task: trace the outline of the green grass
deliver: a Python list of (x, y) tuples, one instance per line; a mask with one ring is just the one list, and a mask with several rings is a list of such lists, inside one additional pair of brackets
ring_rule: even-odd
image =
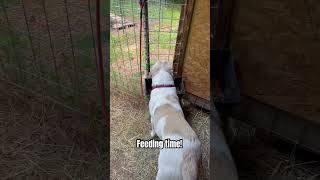
[(79, 64), (81, 68), (88, 68), (93, 67), (94, 63), (93, 58), (92, 59), (93, 55), (94, 46), (93, 41), (91, 35), (84, 35), (86, 36), (76, 38), (77, 40), (75, 44), (75, 47), (79, 49), (82, 53)]
[[(163, 5), (160, 12), (160, 4), (153, 1), (148, 5), (149, 11), (149, 27), (150, 31), (149, 38), (150, 46), (149, 46), (151, 54), (157, 54), (159, 49), (160, 53), (171, 52), (169, 53), (174, 53), (177, 34), (179, 22), (181, 8), (178, 6)], [(123, 64), (118, 61), (123, 60), (128, 63), (132, 57), (139, 58), (135, 48), (131, 48), (128, 53), (128, 46), (135, 47), (139, 48), (139, 30), (136, 26), (134, 35), (134, 28), (129, 28), (120, 32), (119, 34), (116, 32), (110, 34), (110, 53), (111, 63), (116, 63)], [(140, 12), (140, 8), (138, 2), (134, 0), (111, 0), (110, 7), (111, 13), (121, 17), (127, 20), (135, 21), (135, 22), (139, 23)], [(137, 72), (131, 72), (132, 73), (129, 78), (130, 82), (127, 82), (126, 86), (134, 87), (138, 83), (140, 74)], [(113, 69), (111, 69), (111, 79), (113, 83), (120, 83), (115, 81), (126, 78), (122, 75), (118, 72), (116, 67)], [(146, 70), (145, 57), (145, 52), (143, 48), (142, 56), (142, 68)], [(180, 0), (172, 0), (173, 3), (181, 3)], [(155, 63), (155, 59), (151, 59), (151, 66)], [(166, 32), (159, 32), (164, 31)]]
[[(150, 52), (152, 53), (157, 52), (158, 47), (158, 43), (160, 47), (160, 51), (169, 49), (173, 50), (176, 45), (167, 43), (175, 43), (177, 35), (178, 26), (180, 15), (180, 8), (177, 8), (177, 6), (162, 6), (162, 17), (165, 19), (162, 19), (159, 26), (157, 19), (159, 18), (159, 8), (158, 4), (151, 3), (149, 9), (149, 16), (154, 22), (155, 20), (155, 25), (150, 27), (150, 31), (154, 31), (149, 34), (150, 38), (150, 42), (154, 43), (150, 47)], [(120, 1), (112, 0), (111, 3), (111, 13), (118, 15), (122, 14), (125, 19), (133, 19), (133, 16), (137, 20), (140, 10), (138, 5), (136, 1), (128, 0), (121, 1), (123, 3), (120, 10), (119, 5)], [(127, 51), (126, 47), (127, 45), (127, 41), (129, 41), (129, 45), (132, 45), (134, 42), (134, 35), (132, 31), (127, 34), (128, 38), (124, 35), (119, 35), (121, 36), (111, 34), (111, 39), (110, 43), (112, 48), (116, 49), (112, 56), (111, 61), (114, 62), (120, 57), (121, 51), (119, 45), (120, 43), (122, 46), (122, 50)], [(166, 30), (159, 30), (165, 27), (173, 27)], [(172, 31), (172, 33), (166, 32), (168, 31)], [(159, 31), (167, 31), (165, 32), (158, 32)], [(139, 36), (137, 31), (136, 36)], [(136, 38), (138, 42), (138, 37), (136, 37)]]
[(27, 66), (24, 66), (23, 60), (23, 53), (24, 49), (29, 49), (30, 47), (29, 41), (27, 37), (23, 36), (16, 35), (12, 33), (11, 34), (7, 32), (0, 32), (0, 49), (6, 52), (8, 60), (6, 61), (12, 65), (18, 67), (16, 68), (27, 69), (31, 67)]
[[(80, 37), (76, 37), (77, 41), (75, 43), (75, 47), (81, 50), (83, 56), (82, 57), (80, 60), (80, 66), (81, 68), (85, 68), (94, 67), (94, 60), (93, 62), (95, 43), (94, 45), (93, 39), (91, 33), (89, 34), (83, 35)], [(101, 36), (102, 34), (102, 41), (103, 43), (107, 42), (108, 32), (106, 31), (102, 31)]]
[[(2, 3), (3, 4), (6, 6), (7, 5), (16, 4), (20, 2), (20, 0), (0, 0), (0, 7)], [(3, 9), (1, 8), (0, 8), (1, 11)]]
[(114, 63), (115, 62), (121, 58), (122, 58), (122, 54), (124, 56), (122, 53), (122, 52), (119, 46), (119, 43), (121, 43), (121, 41), (125, 41), (118, 38), (114, 35), (111, 34), (110, 37), (110, 63)]
[[(111, 5), (110, 12), (115, 15), (120, 16), (120, 15), (127, 19), (134, 20), (132, 19), (138, 20), (140, 17), (140, 7), (137, 1), (133, 0), (111, 0)], [(180, 18), (180, 7), (176, 6), (168, 5), (163, 5), (161, 8), (161, 13), (159, 3), (155, 3), (153, 2), (149, 4), (148, 8), (149, 12), (148, 14), (149, 18), (156, 19), (163, 18), (163, 19), (161, 23), (168, 25), (172, 24), (170, 19), (176, 19), (176, 20)]]

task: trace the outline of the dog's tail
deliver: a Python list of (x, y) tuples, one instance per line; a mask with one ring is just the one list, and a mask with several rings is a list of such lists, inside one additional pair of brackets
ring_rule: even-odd
[(200, 144), (199, 146), (195, 148), (191, 148), (184, 152), (182, 166), (182, 174), (183, 180), (197, 180), (198, 176), (198, 166), (200, 158)]

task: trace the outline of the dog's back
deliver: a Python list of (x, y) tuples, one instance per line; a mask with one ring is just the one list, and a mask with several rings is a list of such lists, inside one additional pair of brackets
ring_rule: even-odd
[[(188, 123), (185, 118), (177, 96), (175, 88), (171, 86), (168, 88), (160, 88), (152, 90), (149, 104), (149, 108), (153, 130), (158, 136), (162, 140), (168, 139), (173, 140), (183, 140), (182, 148), (165, 148), (160, 150), (160, 154), (158, 160), (158, 169), (157, 180), (196, 180), (198, 175), (198, 165), (200, 157), (200, 142), (196, 134)], [(161, 85), (166, 85), (170, 84), (174, 85), (174, 83), (171, 72), (171, 66), (165, 62), (159, 61), (151, 68), (152, 80), (152, 86)]]
[[(176, 140), (183, 139), (183, 144), (182, 148), (166, 149), (162, 149), (160, 152), (158, 163), (159, 172), (158, 173), (157, 180), (166, 180), (170, 179), (175, 180), (196, 180), (198, 175), (198, 165), (200, 157), (200, 142), (196, 134), (187, 122), (184, 117), (182, 111), (176, 111), (174, 107), (168, 104), (164, 104), (166, 105), (159, 106), (155, 112), (155, 118), (161, 121), (158, 126), (156, 131), (163, 140), (166, 139)], [(163, 124), (162, 127), (160, 124)]]
[(196, 144), (197, 147), (192, 150), (186, 150), (186, 152), (184, 152), (184, 159), (182, 163), (182, 174), (183, 180), (196, 180), (198, 176), (198, 166), (200, 158), (200, 141), (197, 146)]
[(159, 156), (158, 163), (158, 168), (159, 170), (157, 176), (157, 180), (196, 180), (198, 176), (198, 166), (200, 159), (200, 141), (196, 138), (191, 141), (191, 140), (184, 139), (183, 144), (183, 148), (171, 149), (162, 149)]

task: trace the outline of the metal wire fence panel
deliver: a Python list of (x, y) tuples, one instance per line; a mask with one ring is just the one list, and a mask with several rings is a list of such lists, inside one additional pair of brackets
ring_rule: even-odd
[[(1, 79), (15, 84), (32, 91), (34, 93), (48, 97), (65, 106), (74, 109), (88, 109), (89, 106), (100, 104), (100, 99), (97, 92), (97, 79), (95, 37), (95, 20), (94, 16), (95, 10), (95, 4), (93, 0), (18, 0), (0, 0), (0, 41)], [(107, 16), (105, 9), (102, 9), (102, 16)], [(107, 32), (106, 23), (103, 23), (104, 32)]]
[[(140, 40), (140, 7), (138, 1), (134, 0), (112, 0), (111, 3), (110, 15), (111, 25), (110, 55), (111, 63), (111, 79), (112, 85), (121, 90), (136, 96), (139, 94), (140, 84), (139, 78), (140, 76), (139, 70)], [(179, 52), (176, 51), (176, 47), (180, 45), (177, 41), (177, 35), (180, 33), (179, 24), (184, 22), (184, 18), (180, 16), (182, 11), (186, 5), (185, 0), (148, 0), (148, 9), (149, 37), (150, 61), (151, 67), (157, 60), (165, 60), (172, 62), (175, 55), (179, 55)], [(146, 59), (144, 29), (142, 27), (142, 69), (146, 69)]]

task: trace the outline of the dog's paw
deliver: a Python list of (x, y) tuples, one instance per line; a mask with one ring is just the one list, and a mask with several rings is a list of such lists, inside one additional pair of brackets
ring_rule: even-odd
[(152, 138), (155, 137), (155, 133), (153, 129), (151, 132), (152, 133), (150, 133)]

